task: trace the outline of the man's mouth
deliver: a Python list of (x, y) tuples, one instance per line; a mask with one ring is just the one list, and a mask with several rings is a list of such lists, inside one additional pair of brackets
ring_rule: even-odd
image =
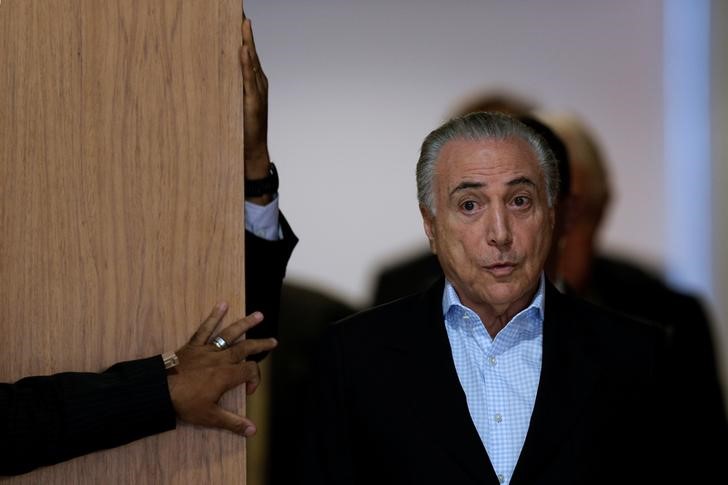
[(499, 277), (507, 276), (513, 273), (516, 267), (516, 263), (505, 262), (501, 263), (498, 263), (487, 265), (483, 268), (494, 276)]

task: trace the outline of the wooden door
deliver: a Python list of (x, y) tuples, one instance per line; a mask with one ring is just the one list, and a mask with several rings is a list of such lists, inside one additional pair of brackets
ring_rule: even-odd
[[(24, 376), (69, 371), (100, 371), (118, 361), (153, 355), (180, 347), (216, 302), (223, 299), (231, 303), (231, 317), (244, 314), (242, 117), (242, 84), (239, 66), (241, 0), (0, 0), (0, 326), (0, 381), (11, 382)], [(99, 452), (7, 480), (13, 483), (151, 483), (245, 483), (244, 439), (227, 432), (184, 427), (113, 450)], [(225, 406), (243, 411), (244, 392), (237, 390), (225, 397)]]

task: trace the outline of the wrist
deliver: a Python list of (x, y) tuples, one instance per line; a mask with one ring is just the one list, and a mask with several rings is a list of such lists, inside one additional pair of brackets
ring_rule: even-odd
[(254, 178), (246, 173), (245, 180), (245, 199), (256, 204), (264, 205), (271, 202), (278, 191), (279, 182), (278, 175), (275, 165), (271, 161), (268, 165), (266, 173), (261, 177)]
[(254, 197), (245, 196), (245, 201), (260, 206), (265, 206), (269, 204), (273, 201), (273, 195), (266, 194), (266, 195)]
[(270, 158), (267, 148), (261, 152), (250, 154), (246, 154), (244, 158), (245, 162), (245, 178), (248, 179), (253, 180), (265, 178), (269, 174)]

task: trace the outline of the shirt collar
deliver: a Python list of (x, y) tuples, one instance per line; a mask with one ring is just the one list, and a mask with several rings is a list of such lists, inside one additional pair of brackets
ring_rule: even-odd
[[(526, 322), (535, 320), (535, 323), (541, 326), (543, 322), (545, 307), (545, 276), (542, 271), (539, 282), (538, 289), (529, 305), (512, 318), (508, 323), (519, 321), (523, 320), (523, 316), (533, 314), (538, 317), (535, 319), (525, 319)], [(456, 291), (450, 281), (446, 279), (443, 294), (442, 305), (443, 315), (446, 319), (448, 314), (452, 309), (458, 309), (461, 311), (466, 311), (477, 315), (473, 310), (462, 304)]]

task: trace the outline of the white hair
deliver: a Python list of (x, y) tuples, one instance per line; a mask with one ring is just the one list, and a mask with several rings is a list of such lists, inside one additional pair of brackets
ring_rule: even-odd
[(448, 142), (456, 139), (471, 140), (503, 140), (515, 137), (526, 141), (535, 155), (544, 177), (549, 207), (553, 207), (557, 197), (560, 183), (556, 158), (545, 140), (532, 129), (509, 115), (493, 112), (476, 112), (451, 119), (430, 133), (425, 139), (422, 145), (416, 171), (418, 200), (420, 204), (428, 209), (431, 214), (435, 214), (434, 182), (436, 163), (442, 148)]

